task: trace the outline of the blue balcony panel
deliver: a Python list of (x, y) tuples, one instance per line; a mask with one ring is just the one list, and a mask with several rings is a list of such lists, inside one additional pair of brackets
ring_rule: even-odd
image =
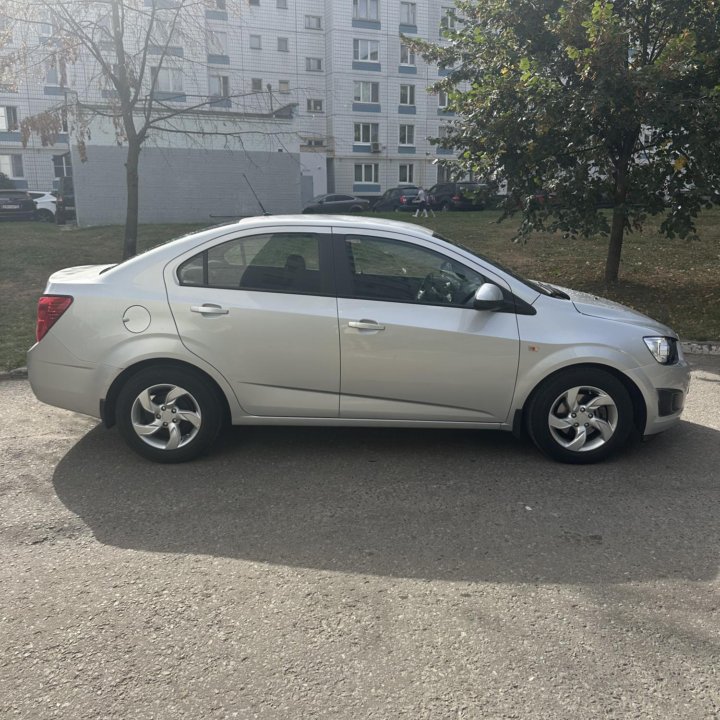
[(410, 74), (414, 75), (417, 74), (417, 66), (401, 65), (398, 68), (398, 72), (401, 74)]
[(356, 112), (364, 112), (381, 113), (381, 105), (378, 103), (369, 103), (353, 102), (352, 106), (352, 110)]
[(62, 96), (65, 94), (66, 88), (54, 85), (44, 86), (43, 91), (45, 95)]
[(148, 47), (148, 55), (153, 55), (153, 56), (165, 54), (167, 56), (180, 57), (184, 57), (184, 49), (179, 46), (169, 46), (166, 48), (163, 46), (153, 45)]
[(359, 143), (353, 145), (352, 152), (355, 153), (371, 153), (371, 143)]
[(413, 25), (400, 23), (399, 28), (399, 32), (406, 35), (411, 34), (418, 34), (417, 25)]
[(381, 64), (378, 62), (353, 61), (352, 65), (352, 69), (356, 70), (377, 72), (381, 72)]
[(378, 183), (353, 183), (353, 193), (362, 192), (380, 192), (382, 186)]
[(228, 15), (226, 11), (217, 10), (213, 10), (207, 9), (205, 13), (206, 19), (222, 21), (228, 21)]
[(229, 56), (225, 55), (211, 54), (207, 54), (207, 60), (208, 64), (223, 65), (229, 65), (230, 61)]
[(416, 152), (416, 147), (414, 146), (398, 146), (398, 153), (401, 154), (415, 154)]
[(412, 105), (398, 105), (398, 113), (408, 115), (416, 115), (416, 106)]
[(379, 21), (359, 19), (352, 19), (352, 27), (356, 28), (367, 29), (372, 29), (381, 30), (381, 24)]
[(13, 131), (2, 131), (0, 134), (0, 142), (21, 142), (21, 136), (19, 132)]

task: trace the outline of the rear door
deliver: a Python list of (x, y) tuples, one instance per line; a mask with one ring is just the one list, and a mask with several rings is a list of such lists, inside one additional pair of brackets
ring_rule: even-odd
[(215, 241), (201, 252), (185, 256), (166, 268), (165, 277), (170, 305), (182, 342), (188, 350), (212, 365), (230, 382), (243, 409), (251, 415), (287, 417), (338, 417), (340, 367), (337, 310), (331, 271), (331, 236), (329, 228), (315, 227), (290, 228), (281, 227), (247, 231)]

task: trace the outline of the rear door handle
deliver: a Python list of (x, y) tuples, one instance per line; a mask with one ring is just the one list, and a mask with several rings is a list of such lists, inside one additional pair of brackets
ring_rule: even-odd
[(385, 330), (385, 326), (380, 324), (373, 320), (364, 319), (357, 321), (349, 321), (349, 327), (360, 330), (365, 330), (380, 331)]
[(219, 315), (227, 315), (230, 311), (218, 305), (207, 303), (199, 306), (191, 306), (191, 312), (199, 313), (206, 316)]

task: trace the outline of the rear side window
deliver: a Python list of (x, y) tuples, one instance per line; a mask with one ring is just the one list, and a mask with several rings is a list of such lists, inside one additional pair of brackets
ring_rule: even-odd
[(178, 279), (182, 285), (217, 288), (312, 294), (321, 294), (321, 283), (318, 236), (311, 233), (266, 233), (232, 240), (204, 251), (183, 263), (178, 270)]

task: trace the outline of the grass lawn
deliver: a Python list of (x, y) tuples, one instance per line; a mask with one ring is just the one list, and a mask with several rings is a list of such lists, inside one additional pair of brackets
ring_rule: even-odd
[[(649, 223), (643, 233), (630, 234), (625, 240), (620, 283), (607, 289), (602, 280), (607, 243), (605, 238), (568, 240), (558, 235), (536, 235), (525, 244), (513, 244), (511, 240), (517, 225), (515, 219), (497, 224), (498, 212), (439, 213), (436, 218), (413, 218), (408, 214), (392, 214), (385, 217), (428, 225), (439, 232), (511, 267), (526, 276), (603, 295), (628, 305), (670, 325), (686, 340), (720, 339), (720, 211), (706, 212), (698, 221), (700, 241), (667, 240), (658, 234), (657, 225)], [(76, 229), (72, 226), (59, 227), (51, 224), (3, 222), (0, 226), (0, 371), (24, 365), (26, 351), (34, 341), (36, 298), (42, 293), (48, 276), (56, 270), (69, 266), (115, 262), (121, 257), (122, 227), (116, 226)], [(200, 227), (185, 225), (145, 225), (140, 230), (140, 249), (145, 249)]]

